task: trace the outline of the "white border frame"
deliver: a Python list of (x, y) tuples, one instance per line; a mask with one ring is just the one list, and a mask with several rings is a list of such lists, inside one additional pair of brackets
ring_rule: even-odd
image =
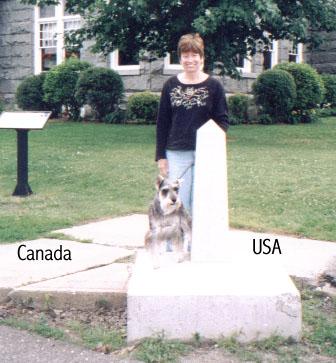
[[(271, 67), (268, 69), (271, 69), (276, 65), (279, 63), (279, 58), (278, 60), (279, 54), (279, 44), (277, 40), (272, 40), (272, 48), (270, 49), (271, 55)], [(261, 51), (262, 56), (263, 55), (263, 51)]]
[(236, 67), (239, 72), (240, 72), (243, 77), (245, 74), (252, 73), (252, 62), (250, 57), (247, 58), (244, 58), (243, 63), (243, 67)]
[(173, 75), (184, 70), (181, 64), (173, 63), (171, 63), (171, 57), (170, 53), (167, 53), (167, 54), (164, 58), (163, 74), (166, 75)]
[(64, 36), (64, 20), (79, 20), (81, 19), (80, 15), (63, 15), (64, 2), (62, 1), (59, 5), (55, 5), (55, 17), (43, 18), (39, 18), (39, 7), (37, 6), (34, 7), (34, 66), (34, 75), (42, 73), (41, 49), (40, 44), (40, 24), (50, 22), (56, 23), (56, 37), (57, 41), (56, 52), (56, 64), (58, 65), (62, 63), (65, 59)]
[(140, 63), (135, 65), (119, 65), (119, 51), (118, 49), (110, 53), (109, 59), (110, 57), (110, 68), (114, 70), (120, 74), (121, 75), (140, 75), (140, 72), (141, 68)]
[[(290, 51), (288, 52), (289, 56), (291, 54), (296, 56), (296, 59), (295, 63), (303, 63), (303, 43), (298, 43), (297, 46), (297, 53), (293, 53)], [(291, 49), (293, 49), (292, 46)]]
[(271, 69), (280, 62), (278, 60), (279, 50), (279, 45), (277, 40), (272, 40), (272, 48), (271, 65)]

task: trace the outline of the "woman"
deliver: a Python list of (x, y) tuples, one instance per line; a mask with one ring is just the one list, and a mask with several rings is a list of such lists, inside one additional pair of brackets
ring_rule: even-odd
[(185, 208), (192, 214), (193, 169), (195, 153), (197, 129), (210, 119), (215, 120), (225, 132), (228, 128), (228, 117), (225, 93), (221, 84), (218, 80), (203, 72), (204, 60), (204, 44), (202, 38), (197, 34), (188, 34), (181, 37), (178, 44), (178, 54), (180, 62), (183, 68), (183, 72), (167, 80), (163, 87), (157, 121), (156, 159), (161, 176), (168, 176), (172, 179), (183, 178), (183, 182), (180, 191), (180, 195)]

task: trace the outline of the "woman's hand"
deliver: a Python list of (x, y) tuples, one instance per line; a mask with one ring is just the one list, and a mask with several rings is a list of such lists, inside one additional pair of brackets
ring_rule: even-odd
[(159, 159), (157, 163), (159, 170), (160, 175), (167, 178), (169, 169), (168, 166), (168, 160), (166, 159)]

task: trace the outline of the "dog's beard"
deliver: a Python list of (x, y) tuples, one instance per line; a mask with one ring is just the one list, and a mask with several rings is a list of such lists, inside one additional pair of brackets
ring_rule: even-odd
[(163, 212), (163, 214), (170, 214), (174, 212), (179, 209), (181, 205), (181, 202), (178, 198), (175, 203), (173, 203), (168, 199), (164, 199), (160, 200), (160, 206)]

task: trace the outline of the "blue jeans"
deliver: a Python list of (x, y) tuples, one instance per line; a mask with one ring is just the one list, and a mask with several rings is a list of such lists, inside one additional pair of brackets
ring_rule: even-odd
[(187, 211), (192, 215), (193, 189), (194, 166), (195, 156), (195, 151), (177, 151), (167, 150), (166, 154), (167, 154), (168, 163), (169, 171), (169, 177), (171, 180), (175, 180), (179, 178), (183, 179), (180, 189), (180, 197), (183, 204)]

